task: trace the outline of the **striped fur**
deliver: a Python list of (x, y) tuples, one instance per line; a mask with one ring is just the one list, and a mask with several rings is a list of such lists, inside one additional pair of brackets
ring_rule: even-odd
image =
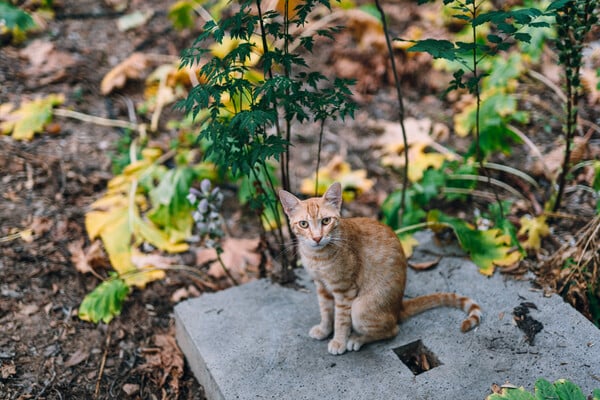
[(407, 263), (400, 243), (394, 232), (387, 226), (368, 218), (341, 218), (340, 212), (342, 200), (340, 183), (334, 183), (321, 198), (312, 198), (302, 201), (286, 191), (280, 191), (280, 200), (298, 242), (298, 249), (303, 264), (316, 285), (320, 312), (321, 322), (310, 329), (309, 336), (321, 340), (328, 338), (333, 332), (333, 338), (329, 341), (328, 349), (331, 354), (341, 354), (348, 350), (358, 351), (363, 344), (396, 336), (399, 330), (398, 323), (411, 316), (436, 307), (447, 306), (461, 309), (468, 315), (461, 325), (463, 333), (480, 324), (481, 312), (479, 305), (470, 298), (451, 293), (439, 293), (403, 300)]

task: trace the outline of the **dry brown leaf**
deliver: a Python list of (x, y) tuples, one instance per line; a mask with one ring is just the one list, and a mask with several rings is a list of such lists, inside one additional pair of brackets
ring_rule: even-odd
[(31, 304), (22, 305), (20, 309), (19, 310), (19, 314), (26, 316), (29, 316), (34, 314), (39, 311), (39, 306), (33, 303)]
[(435, 266), (440, 262), (441, 258), (442, 257), (438, 257), (438, 258), (434, 260), (416, 263), (408, 261), (408, 266), (415, 270), (426, 270), (431, 268)]
[(172, 257), (163, 256), (159, 254), (134, 252), (132, 255), (131, 260), (134, 265), (137, 269), (142, 269), (150, 267), (160, 269), (167, 269), (178, 261)]
[(87, 360), (90, 354), (88, 350), (82, 349), (78, 349), (75, 353), (71, 354), (64, 364), (64, 367), (68, 368), (77, 365), (86, 360)]
[(139, 367), (140, 370), (150, 372), (160, 372), (159, 386), (164, 386), (170, 376), (169, 386), (176, 395), (179, 390), (179, 379), (183, 376), (184, 360), (183, 355), (176, 342), (173, 332), (165, 334), (155, 334), (154, 339), (155, 347), (143, 349), (143, 354), (147, 361)]
[[(555, 180), (562, 168), (564, 157), (565, 145), (557, 143), (555, 146), (553, 146), (551, 151), (543, 155), (543, 160), (536, 160), (531, 167), (533, 175), (544, 175), (550, 180)], [(589, 148), (589, 138), (583, 137), (576, 137), (572, 140), (574, 145), (571, 153), (570, 162), (572, 166), (586, 158), (586, 154)]]
[(3, 363), (1, 367), (0, 368), (0, 376), (3, 380), (7, 380), (8, 379), (12, 376), (16, 374), (16, 368), (14, 363)]
[(125, 394), (129, 396), (133, 396), (135, 394), (139, 392), (140, 388), (141, 387), (137, 384), (127, 383), (123, 385), (122, 389)]
[(190, 286), (177, 289), (171, 296), (171, 302), (174, 303), (178, 303), (184, 299), (197, 297), (201, 294), (195, 286), (190, 285)]
[(595, 69), (589, 68), (582, 68), (581, 73), (581, 82), (584, 89), (587, 94), (587, 98), (590, 105), (594, 105), (600, 102), (600, 90), (598, 85), (600, 84), (600, 77)]
[(71, 261), (79, 272), (84, 273), (94, 273), (96, 267), (102, 266), (103, 267), (108, 266), (107, 258), (102, 249), (101, 240), (96, 240), (86, 249), (84, 249), (84, 241), (82, 238), (81, 240), (69, 243), (67, 247), (69, 252), (71, 253)]
[(105, 95), (109, 94), (113, 89), (123, 87), (128, 79), (142, 79), (144, 72), (149, 63), (147, 56), (142, 53), (136, 52), (120, 63), (105, 75), (101, 83), (101, 93)]
[[(446, 125), (439, 123), (433, 123), (429, 118), (417, 119), (409, 117), (405, 119), (404, 124), (406, 132), (408, 146), (419, 143), (434, 147), (434, 149), (441, 153), (449, 153), (449, 150), (437, 143), (437, 139), (447, 136), (448, 128)], [(382, 120), (372, 120), (368, 122), (369, 128), (383, 133), (375, 143), (389, 152), (397, 153), (403, 150), (404, 146), (401, 125), (397, 122), (388, 121)]]
[(25, 48), (20, 53), (21, 57), (28, 59), (31, 65), (23, 71), (28, 76), (36, 78), (36, 82), (43, 85), (57, 81), (67, 76), (66, 69), (76, 64), (76, 59), (69, 53), (57, 50), (52, 42), (37, 39), (33, 41)]
[[(227, 237), (222, 242), (222, 250), (221, 259), (230, 272), (239, 283), (245, 282), (249, 280), (251, 276), (256, 276), (261, 260), (261, 255), (257, 250), (260, 243), (260, 238), (253, 239), (235, 238)], [(214, 278), (218, 279), (225, 278), (226, 274), (221, 265), (217, 260), (217, 254), (215, 249), (211, 248), (202, 248), (197, 250), (196, 255), (196, 261), (197, 265), (202, 265), (210, 263), (208, 274)]]

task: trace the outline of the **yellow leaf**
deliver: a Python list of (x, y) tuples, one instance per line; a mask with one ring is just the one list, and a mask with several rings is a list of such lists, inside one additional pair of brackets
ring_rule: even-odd
[(135, 215), (134, 220), (134, 229), (136, 235), (152, 244), (154, 246), (162, 250), (172, 253), (179, 253), (188, 250), (189, 246), (187, 243), (172, 243), (169, 239), (169, 235), (155, 226), (152, 222), (143, 220), (139, 215)]
[(418, 245), (419, 244), (418, 240), (416, 240), (412, 234), (404, 234), (398, 237), (401, 243), (404, 253), (406, 257), (407, 258), (411, 257), (413, 252), (414, 247)]
[(53, 107), (64, 102), (64, 96), (61, 94), (50, 94), (44, 98), (40, 98), (30, 101), (24, 100), (21, 104), (20, 108), (9, 112), (11, 107), (4, 104), (0, 110), (0, 118), (5, 121), (0, 123), (0, 131), (5, 134), (12, 133), (12, 137), (17, 140), (32, 140), (35, 133), (42, 132), (45, 125), (51, 120)]
[[(425, 152), (428, 144), (422, 143), (416, 143), (409, 147), (408, 157), (409, 161), (408, 177), (411, 182), (418, 182), (423, 176), (424, 171), (430, 168), (439, 169), (445, 160), (451, 158), (450, 156), (443, 154), (432, 152)], [(400, 167), (404, 165), (404, 156), (396, 154), (391, 156), (386, 156), (382, 158), (382, 165), (391, 165), (396, 167)]]
[[(353, 200), (355, 193), (361, 194), (368, 191), (374, 186), (374, 181), (367, 178), (367, 171), (362, 169), (356, 170), (352, 170), (349, 164), (343, 160), (340, 156), (336, 156), (324, 167), (320, 168), (318, 176), (319, 186), (317, 189), (317, 195), (322, 195), (331, 184), (335, 182), (340, 182), (344, 191), (343, 196), (344, 200), (348, 201)], [(312, 196), (315, 195), (315, 176), (302, 180), (300, 191), (304, 194)], [(353, 191), (346, 191), (350, 189)]]
[(527, 239), (521, 243), (525, 249), (532, 249), (536, 250), (541, 248), (541, 238), (549, 235), (550, 231), (546, 221), (546, 216), (543, 215), (533, 218), (527, 215), (520, 218), (521, 227), (518, 233), (518, 236), (527, 235)]
[(105, 224), (100, 234), (104, 247), (109, 257), (111, 264), (116, 271), (121, 275), (130, 271), (135, 268), (131, 260), (132, 229), (129, 215), (128, 208), (116, 208), (104, 213), (106, 218), (110, 218), (110, 222)]

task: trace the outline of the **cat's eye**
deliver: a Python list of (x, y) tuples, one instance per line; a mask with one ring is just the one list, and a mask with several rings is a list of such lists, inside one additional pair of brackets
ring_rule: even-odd
[(322, 219), (321, 222), (324, 225), (329, 225), (327, 224), (331, 223), (331, 217), (326, 217)]
[(300, 228), (304, 229), (308, 228), (309, 225), (307, 221), (303, 220), (302, 220), (298, 222), (298, 224), (300, 227)]

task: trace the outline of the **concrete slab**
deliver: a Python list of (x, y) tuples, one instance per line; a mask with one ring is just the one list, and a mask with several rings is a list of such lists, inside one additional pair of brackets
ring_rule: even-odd
[[(542, 377), (551, 381), (566, 377), (581, 386), (586, 395), (600, 385), (600, 331), (558, 296), (544, 297), (541, 292), (532, 290), (529, 282), (508, 280), (497, 274), (489, 279), (479, 274), (475, 265), (462, 256), (457, 246), (437, 247), (427, 233), (418, 236), (422, 244), (414, 254), (415, 261), (432, 258), (437, 254), (444, 255), (438, 266), (431, 270), (421, 272), (409, 271), (406, 295), (411, 297), (438, 291), (453, 291), (475, 298), (483, 308), (484, 316), (481, 327), (464, 335), (458, 328), (463, 317), (461, 310), (437, 309), (412, 318), (400, 326), (400, 333), (395, 339), (366, 345), (361, 350), (334, 357), (327, 352), (327, 341), (316, 341), (307, 335), (309, 328), (320, 320), (314, 287), (300, 271), (306, 290), (284, 288), (263, 280), (183, 302), (175, 307), (177, 339), (195, 375), (204, 388), (209, 399), (484, 399), (490, 392), (491, 384), (511, 383), (531, 390), (536, 379)], [(419, 339), (440, 361), (441, 365), (415, 376), (392, 350)], [(539, 308), (529, 314), (545, 326), (531, 346), (525, 342), (523, 332), (515, 326), (511, 312), (522, 302), (532, 302)]]

